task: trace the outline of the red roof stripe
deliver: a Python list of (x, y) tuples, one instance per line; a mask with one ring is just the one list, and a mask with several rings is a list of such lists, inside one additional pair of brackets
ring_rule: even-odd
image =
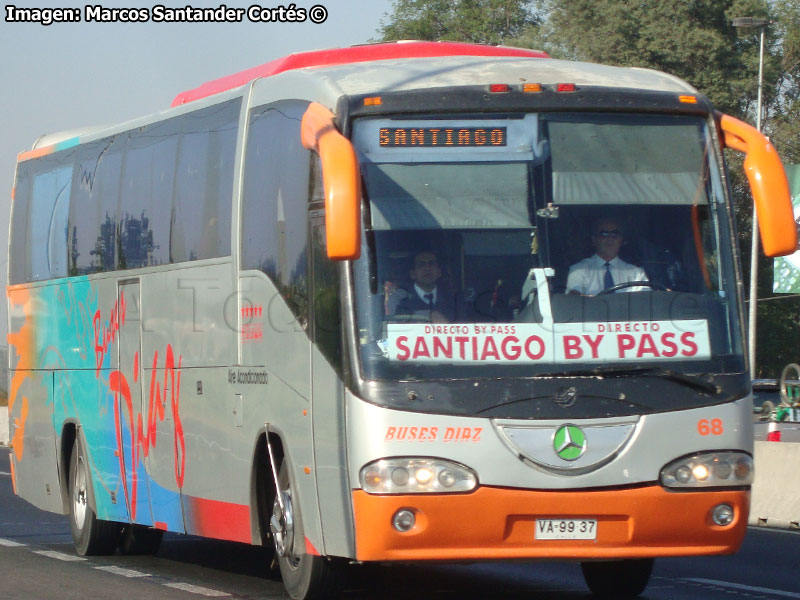
[(177, 106), (216, 94), (242, 85), (257, 78), (275, 75), (289, 70), (317, 66), (325, 66), (393, 59), (450, 56), (497, 56), (543, 58), (548, 58), (547, 54), (541, 51), (526, 49), (452, 42), (394, 42), (305, 52), (292, 54), (246, 70), (205, 83), (196, 88), (182, 92), (176, 96), (171, 105)]

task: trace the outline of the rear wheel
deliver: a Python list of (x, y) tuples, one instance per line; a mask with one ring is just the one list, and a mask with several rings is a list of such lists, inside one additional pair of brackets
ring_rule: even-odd
[(119, 541), (119, 548), (121, 553), (125, 555), (134, 555), (153, 554), (158, 551), (163, 535), (163, 531), (136, 524), (126, 524), (123, 528)]
[(648, 584), (654, 563), (654, 559), (637, 559), (605, 562), (592, 562), (580, 563), (586, 584), (596, 598), (620, 600), (636, 598), (644, 591)]
[(101, 520), (96, 517), (93, 492), (87, 458), (80, 439), (76, 439), (72, 449), (69, 472), (70, 528), (76, 550), (79, 555), (104, 555), (113, 554), (117, 546), (120, 530), (120, 523)]
[(285, 589), (294, 600), (318, 600), (336, 597), (338, 589), (334, 564), (327, 558), (306, 553), (305, 539), (297, 492), (288, 462), (288, 458), (284, 458), (279, 471), (279, 488), (276, 493), (281, 494), (281, 503), (276, 496), (270, 521), (270, 528), (275, 548), (275, 558), (278, 563)]

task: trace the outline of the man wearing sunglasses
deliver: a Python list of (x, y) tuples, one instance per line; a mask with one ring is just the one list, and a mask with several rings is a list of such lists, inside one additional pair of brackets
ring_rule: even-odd
[[(623, 261), (618, 255), (623, 243), (623, 234), (618, 222), (614, 218), (604, 217), (595, 222), (592, 229), (592, 244), (596, 253), (591, 257), (582, 260), (570, 267), (566, 289), (568, 293), (587, 295), (594, 295), (623, 283), (642, 281), (648, 281), (645, 271), (641, 268)], [(636, 286), (631, 286), (618, 290), (623, 292), (640, 291), (647, 288)]]

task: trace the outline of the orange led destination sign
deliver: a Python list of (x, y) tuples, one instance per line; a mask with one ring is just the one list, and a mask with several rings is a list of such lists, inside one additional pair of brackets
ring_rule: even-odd
[(507, 127), (408, 127), (406, 128), (379, 128), (379, 147), (405, 148), (410, 147), (494, 147), (507, 145)]

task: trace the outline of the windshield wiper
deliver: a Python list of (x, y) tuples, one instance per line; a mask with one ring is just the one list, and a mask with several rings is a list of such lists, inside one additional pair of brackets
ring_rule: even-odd
[(596, 374), (605, 376), (618, 377), (631, 377), (640, 375), (656, 377), (661, 377), (707, 393), (718, 395), (722, 392), (722, 388), (714, 383), (704, 380), (700, 376), (685, 374), (661, 367), (655, 367), (640, 366), (636, 367), (599, 367), (593, 370)]
[[(652, 412), (653, 408), (644, 404), (634, 402), (625, 397), (616, 397), (592, 393), (594, 394), (581, 394), (582, 399), (598, 399), (616, 403), (624, 404), (630, 407), (634, 407), (640, 409), (643, 413)], [(478, 411), (476, 414), (480, 414), (488, 412), (515, 404), (526, 402), (540, 402), (545, 403), (545, 400), (549, 404), (553, 402), (553, 394), (543, 396), (519, 398), (506, 401)]]
[(609, 366), (607, 367), (597, 367), (591, 370), (565, 371), (537, 375), (536, 377), (596, 376), (613, 377), (634, 377), (638, 376), (661, 377), (707, 393), (717, 395), (722, 392), (722, 388), (714, 383), (705, 380), (698, 376), (681, 373), (661, 367), (653, 367), (643, 366), (629, 367)]

